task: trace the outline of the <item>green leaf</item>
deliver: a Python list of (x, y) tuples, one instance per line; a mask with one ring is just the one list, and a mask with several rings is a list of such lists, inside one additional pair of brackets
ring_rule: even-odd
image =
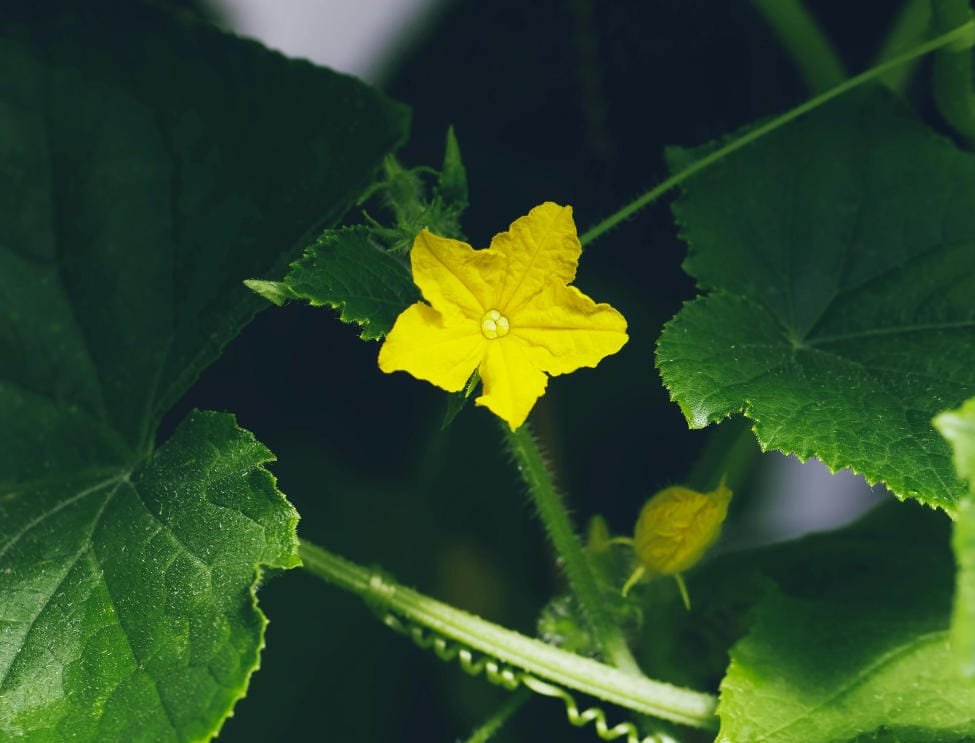
[[(382, 338), (391, 328), (397, 316), (411, 304), (419, 300), (420, 294), (404, 261), (376, 244), (367, 226), (357, 226), (334, 230), (327, 230), (305, 252), (302, 258), (292, 264), (290, 271), (281, 283), (248, 281), (249, 286), (273, 301), (275, 296), (307, 300), (313, 306), (328, 306), (339, 310), (341, 320), (347, 323), (355, 322), (362, 327), (361, 338), (369, 340)], [(268, 289), (267, 284), (273, 284), (273, 289)]]
[(297, 565), (296, 513), (277, 490), (272, 476), (261, 466), (274, 456), (225, 413), (192, 413), (153, 457), (128, 473), (78, 478), (4, 493), (0, 506), (0, 596), (4, 596), (0, 627), (0, 695), (5, 700), (0, 719), (0, 738), (36, 740), (199, 740), (208, 738), (246, 691), (247, 677), (256, 669), (266, 623), (254, 593), (261, 565), (284, 569)]
[(970, 678), (975, 677), (975, 398), (971, 398), (958, 409), (941, 413), (932, 422), (953, 448), (955, 466), (959, 476), (968, 480), (972, 493), (960, 501), (954, 526), (952, 542), (957, 568), (956, 586), (951, 631), (951, 642), (963, 674)]
[(153, 454), (160, 418), (263, 304), (240, 283), (248, 275), (281, 271), (310, 228), (338, 220), (406, 129), (406, 111), (353, 79), (293, 61), (153, 4), (97, 2), (20, 5), (0, 19), (0, 327), (0, 604), (0, 737), (33, 740), (164, 740), (209, 738), (243, 693), (260, 649), (263, 620), (251, 596), (262, 565), (285, 567), (295, 564), (294, 515), (260, 467), (271, 456), (224, 416), (193, 415), (166, 446)]
[[(339, 310), (339, 320), (360, 325), (362, 340), (378, 340), (386, 335), (401, 312), (421, 298), (403, 254), (408, 253), (419, 230), (427, 228), (436, 234), (461, 239), (459, 217), (467, 206), (467, 181), (453, 128), (448, 130), (444, 164), (431, 198), (422, 176), (435, 170), (422, 167), (407, 170), (392, 154), (384, 160), (382, 179), (373, 183), (360, 200), (360, 204), (371, 197), (379, 197), (392, 219), (392, 226), (386, 226), (363, 211), (366, 224), (324, 231), (304, 252), (302, 258), (292, 264), (289, 272), (281, 282), (253, 279), (245, 281), (246, 286), (279, 307), (291, 299), (307, 300), (312, 306), (325, 306)], [(443, 425), (447, 426), (463, 407), (472, 388), (452, 399)]]
[[(674, 210), (690, 250), (684, 266), (707, 294), (687, 305), (663, 330), (656, 361), (666, 385), (692, 427), (701, 427), (739, 411), (752, 419), (760, 445), (805, 457), (816, 455), (833, 469), (850, 467), (872, 483), (883, 482), (896, 494), (952, 511), (963, 490), (952, 469), (948, 447), (929, 426), (933, 414), (964, 399), (975, 385), (975, 158), (920, 125), (886, 94), (870, 91), (838, 100), (691, 178)], [(678, 153), (679, 161), (697, 154)]]
[(746, 636), (732, 647), (730, 665), (721, 686), (719, 740), (818, 743), (848, 741), (882, 734), (906, 741), (956, 741), (975, 735), (975, 686), (961, 676), (951, 656), (947, 632), (954, 572), (948, 548), (948, 520), (941, 514), (912, 505), (883, 507), (852, 528), (806, 539), (782, 549), (772, 548), (760, 559), (762, 572), (779, 586), (766, 592), (751, 613), (753, 623)]
[(830, 743), (858, 740), (955, 741), (975, 735), (975, 686), (958, 673), (949, 648), (948, 630), (954, 574), (948, 542), (950, 522), (942, 513), (913, 504), (889, 503), (850, 527), (756, 550), (721, 556), (687, 577), (694, 608), (688, 614), (670, 581), (656, 581), (636, 589), (644, 614), (640, 660), (647, 673), (677, 683), (694, 683), (697, 688), (711, 688), (731, 660), (721, 684), (719, 741)]
[(861, 735), (890, 732), (905, 741), (958, 741), (975, 736), (972, 709), (975, 704), (975, 688), (958, 674), (943, 623), (878, 614), (884, 607), (838, 600), (794, 599), (771, 592), (755, 611), (755, 623), (748, 636), (732, 649), (732, 664), (722, 685), (719, 712), (722, 722), (719, 741), (766, 741), (770, 743), (831, 743), (856, 740)]

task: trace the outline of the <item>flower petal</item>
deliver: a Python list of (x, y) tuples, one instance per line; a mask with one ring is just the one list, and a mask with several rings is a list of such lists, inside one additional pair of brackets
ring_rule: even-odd
[(531, 210), (527, 216), (518, 219), (510, 226), (509, 231), (500, 233), (492, 239), (490, 249), (501, 253), (508, 258), (503, 281), (494, 297), (493, 306), (506, 314), (514, 313), (550, 280), (567, 284), (574, 279), (581, 248), (572, 216), (572, 207), (546, 202)]
[(513, 431), (524, 422), (537, 399), (543, 394), (547, 385), (547, 376), (533, 365), (525, 355), (522, 344), (506, 338), (488, 342), (487, 352), (480, 366), (480, 375), (483, 381), (483, 394), (474, 400), (477, 405), (486, 407), (509, 424)]
[(503, 257), (491, 250), (475, 250), (469, 245), (460, 241), (438, 236), (424, 229), (416, 237), (411, 253), (413, 279), (427, 301), (437, 310), (446, 316), (462, 316), (479, 321), (484, 313), (491, 308), (495, 292), (493, 286), (487, 279), (500, 275), (504, 261)]
[(484, 356), (486, 340), (476, 322), (464, 319), (456, 322), (445, 321), (444, 317), (434, 309), (424, 303), (415, 303), (400, 314), (380, 349), (378, 363), (382, 372), (405, 371), (450, 392), (461, 390)]
[(609, 304), (597, 303), (574, 287), (550, 283), (533, 298), (531, 302), (509, 318), (511, 326), (510, 335), (525, 344), (525, 354), (536, 367), (553, 375), (565, 374), (581, 367), (595, 367), (604, 357), (618, 352), (628, 340), (626, 319)]

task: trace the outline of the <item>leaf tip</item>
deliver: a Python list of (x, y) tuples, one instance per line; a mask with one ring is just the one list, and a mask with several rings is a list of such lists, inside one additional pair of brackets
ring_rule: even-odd
[(282, 306), (289, 300), (297, 298), (295, 294), (288, 285), (283, 282), (278, 282), (255, 279), (246, 279), (243, 283), (250, 289), (278, 307)]

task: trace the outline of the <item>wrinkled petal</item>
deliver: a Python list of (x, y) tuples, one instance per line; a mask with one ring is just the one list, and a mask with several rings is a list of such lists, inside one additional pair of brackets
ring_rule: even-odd
[(486, 407), (509, 424), (513, 431), (524, 422), (537, 399), (543, 394), (547, 385), (547, 376), (533, 365), (525, 355), (521, 344), (506, 338), (488, 342), (486, 354), (480, 366), (480, 373), (483, 383), (483, 394), (474, 400), (477, 405)]
[(466, 318), (452, 323), (434, 309), (423, 303), (415, 303), (400, 314), (380, 349), (378, 363), (382, 372), (404, 371), (450, 392), (460, 391), (484, 356), (487, 340), (481, 335), (478, 324)]
[(494, 297), (493, 306), (507, 314), (514, 313), (548, 282), (567, 284), (574, 279), (581, 249), (572, 215), (572, 207), (546, 202), (531, 210), (527, 216), (518, 219), (510, 226), (509, 231), (498, 234), (492, 239), (490, 250), (503, 254), (507, 259), (507, 266), (502, 280)]
[(462, 316), (479, 321), (486, 310), (491, 309), (494, 296), (494, 283), (491, 279), (500, 275), (504, 258), (491, 250), (476, 250), (466, 243), (438, 236), (424, 229), (416, 237), (411, 253), (413, 279), (424, 297), (434, 308), (448, 318)]
[(723, 480), (716, 490), (706, 493), (701, 493), (682, 486), (672, 486), (654, 495), (642, 508), (634, 530), (634, 550), (642, 565), (652, 573), (670, 575), (683, 572), (697, 563), (708, 549), (717, 539), (726, 516), (732, 493)]
[(534, 366), (553, 375), (565, 374), (582, 367), (594, 367), (605, 357), (618, 352), (628, 340), (626, 320), (617, 310), (605, 303), (597, 303), (574, 287), (550, 283), (533, 298), (531, 302), (509, 318), (511, 326), (510, 335), (524, 343), (526, 356)]

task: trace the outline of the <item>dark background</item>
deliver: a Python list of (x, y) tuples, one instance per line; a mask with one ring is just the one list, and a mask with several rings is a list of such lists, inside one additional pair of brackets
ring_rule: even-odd
[[(391, 66), (383, 88), (414, 109), (413, 135), (400, 157), (408, 165), (439, 165), (446, 127), (455, 125), (470, 179), (471, 206), (463, 225), (474, 246), (486, 246), (492, 235), (545, 199), (573, 205), (580, 231), (665, 177), (664, 146), (695, 145), (800, 103), (809, 93), (771, 31), (749, 2), (667, 0), (451, 1)], [(262, 313), (202, 378), (169, 419), (178, 422), (191, 407), (229, 410), (276, 453), (279, 484), (301, 513), (300, 535), (363, 564), (374, 564), (427, 593), (530, 634), (542, 605), (562, 587), (560, 577), (513, 467), (499, 449), (497, 422), (483, 409), (468, 408), (447, 432), (439, 431), (446, 396), (407, 375), (383, 376), (376, 366), (377, 343), (361, 343), (354, 328), (335, 321), (334, 313), (295, 304)], [(631, 341), (622, 351), (594, 369), (555, 379), (532, 415), (579, 525), (601, 512), (616, 533), (628, 533), (642, 501), (656, 490), (685, 477), (709, 433), (690, 431), (653, 368), (653, 347), (663, 325), (696, 291), (679, 267), (684, 253), (664, 199), (584, 251), (577, 284), (587, 293), (620, 309), (629, 321)], [(298, 570), (268, 581), (259, 597), (271, 621), (262, 666), (219, 740), (445, 741), (463, 737), (502, 701), (507, 693), (466, 675), (383, 628), (360, 601)], [(852, 72), (870, 66), (899, 2), (820, 0), (809, 3)], [(596, 740), (590, 727), (577, 732), (567, 725), (560, 702), (536, 698), (517, 714), (497, 740)], [(731, 533), (747, 534), (751, 494), (748, 487), (736, 498)]]

